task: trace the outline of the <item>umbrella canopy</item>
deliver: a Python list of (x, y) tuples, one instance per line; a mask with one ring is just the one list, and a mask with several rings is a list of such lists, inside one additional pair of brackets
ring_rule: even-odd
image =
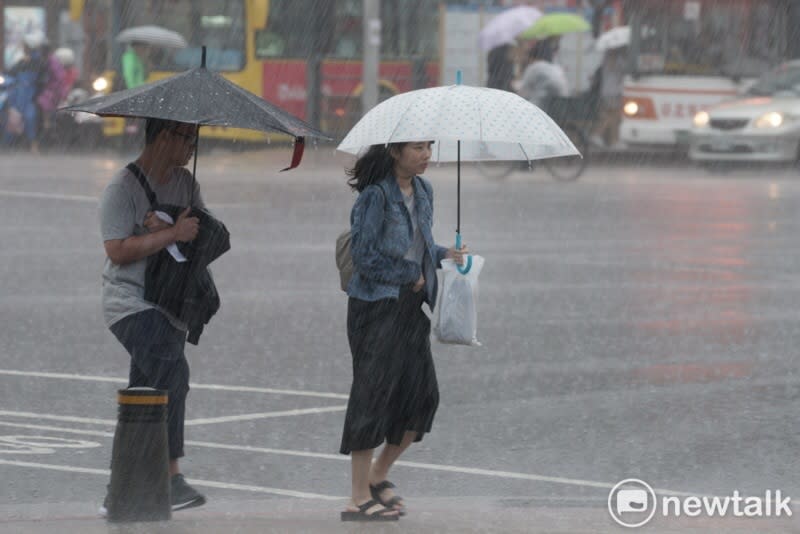
[(598, 51), (603, 51), (621, 48), (629, 45), (631, 34), (630, 26), (621, 26), (612, 29), (600, 35), (595, 43), (595, 46)]
[[(291, 165), (284, 170), (296, 167), (302, 158), (305, 136), (331, 140), (331, 137), (307, 123), (231, 82), (206, 68), (206, 50), (203, 46), (201, 66), (177, 75), (131, 89), (93, 98), (72, 106), (58, 109), (59, 111), (84, 112), (106, 117), (152, 118), (169, 120), (198, 125), (223, 126), (289, 134), (296, 139)], [(197, 151), (195, 150), (194, 166), (196, 171)]]
[[(456, 247), (461, 247), (460, 218), (460, 194), (461, 190), (460, 161), (507, 160), (529, 160), (580, 154), (568, 137), (549, 116), (533, 104), (513, 93), (496, 89), (458, 85), (412, 91), (394, 96), (373, 108), (353, 127), (337, 148), (341, 151), (356, 154), (372, 145), (414, 141), (434, 141), (432, 161), (457, 161), (457, 212)], [(464, 274), (470, 270), (472, 262), (470, 256), (465, 267), (458, 268)]]
[(178, 33), (159, 26), (150, 25), (127, 28), (119, 33), (116, 38), (116, 42), (125, 43), (140, 42), (155, 46), (180, 49), (187, 47), (187, 43), (184, 37)]
[(460, 85), (453, 85), (418, 90), (396, 95), (374, 107), (354, 126), (338, 146), (339, 151), (357, 154), (371, 145), (413, 141), (434, 141), (432, 160), (440, 162), (502, 160), (530, 160), (579, 154), (577, 149), (557, 124), (542, 110), (516, 94), (502, 90)]
[(81, 111), (109, 117), (158, 118), (199, 125), (235, 127), (268, 132), (279, 132), (298, 137), (332, 138), (307, 123), (202, 66), (170, 77), (134, 88), (90, 99), (75, 105), (64, 108), (61, 111)]
[(542, 39), (572, 33), (579, 33), (591, 30), (590, 24), (581, 16), (568, 13), (553, 13), (542, 16), (527, 29), (522, 32), (519, 36), (524, 39)]
[(502, 45), (512, 43), (517, 35), (532, 25), (536, 20), (542, 16), (542, 12), (537, 8), (530, 6), (518, 6), (503, 11), (490, 20), (486, 26), (479, 32), (479, 44), (483, 51), (487, 51)]

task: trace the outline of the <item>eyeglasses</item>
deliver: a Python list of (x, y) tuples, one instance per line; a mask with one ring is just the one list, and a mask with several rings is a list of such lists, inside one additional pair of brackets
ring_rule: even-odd
[(175, 130), (171, 130), (172, 134), (182, 138), (187, 141), (191, 144), (195, 144), (198, 138), (199, 137), (195, 134), (185, 134)]

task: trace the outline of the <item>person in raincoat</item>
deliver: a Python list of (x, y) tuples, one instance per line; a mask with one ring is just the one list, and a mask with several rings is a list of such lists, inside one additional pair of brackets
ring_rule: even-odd
[(122, 75), (125, 89), (132, 89), (144, 84), (148, 76), (146, 60), (148, 52), (148, 47), (145, 43), (132, 42), (123, 54), (121, 59)]
[(549, 101), (553, 97), (564, 97), (569, 95), (569, 86), (566, 75), (562, 67), (553, 61), (557, 48), (557, 40), (552, 38), (539, 41), (530, 49), (528, 57), (529, 63), (523, 73), (518, 93), (522, 97), (546, 111)]
[[(123, 54), (121, 58), (121, 78), (124, 85), (123, 89), (132, 89), (140, 86), (146, 83), (148, 75), (148, 65), (149, 47), (146, 43), (132, 42)], [(134, 140), (136, 145), (141, 143), (141, 131), (144, 122), (139, 119), (126, 119), (125, 124), (125, 134)], [(123, 142), (123, 146), (133, 143)]]
[(78, 77), (78, 70), (75, 65), (75, 54), (72, 49), (66, 47), (62, 47), (55, 50), (54, 54), (64, 69), (65, 74), (64, 79), (65, 98), (74, 87)]
[[(36, 100), (46, 81), (47, 71), (47, 65), (39, 50), (46, 42), (46, 38), (42, 32), (33, 32), (23, 37), (23, 57), (7, 72), (15, 81), (9, 94), (9, 102), (10, 112), (18, 113), (22, 120), (22, 132), (31, 152), (38, 152), (39, 113)], [(13, 144), (16, 140), (17, 135), (13, 132), (5, 131), (4, 136), (4, 144)]]
[[(180, 471), (179, 460), (184, 454), (184, 423), (186, 398), (189, 390), (189, 367), (184, 352), (188, 326), (165, 310), (144, 299), (147, 258), (177, 242), (191, 242), (198, 236), (199, 218), (189, 216), (189, 207), (172, 224), (162, 221), (151, 209), (150, 200), (134, 172), (126, 167), (117, 173), (104, 190), (99, 207), (100, 228), (106, 254), (103, 272), (102, 305), (105, 323), (130, 355), (129, 387), (150, 387), (168, 391), (167, 421), (171, 484), (172, 510), (204, 505), (205, 498), (187, 483)], [(135, 169), (143, 175), (160, 203), (184, 206), (205, 207), (200, 190), (189, 170), (185, 168), (196, 146), (197, 126), (158, 119), (148, 119), (145, 128), (145, 147), (134, 163)], [(107, 508), (107, 501), (100, 510), (103, 515)]]
[[(352, 455), (352, 497), (346, 510), (341, 513), (341, 520), (396, 520), (406, 508), (388, 478), (389, 469), (412, 442), (420, 440), (430, 429), (440, 399), (430, 344), (430, 321), (421, 308), (426, 301), (433, 310), (437, 293), (436, 268), (445, 257), (463, 265), (468, 250), (464, 247), (458, 250), (437, 245), (432, 236), (433, 210), (433, 190), (429, 182), (420, 176), (425, 170), (431, 157), (431, 141), (372, 146), (348, 172), (350, 187), (359, 193), (351, 214), (351, 250), (354, 272), (347, 286), (348, 301), (347, 332), (352, 355), (353, 377), (340, 448), (340, 453)], [(373, 464), (373, 450), (386, 443)]]
[(68, 91), (69, 90), (66, 83), (66, 72), (63, 65), (54, 52), (50, 52), (50, 48), (47, 44), (42, 47), (41, 52), (46, 64), (46, 73), (44, 85), (38, 95), (36, 100), (40, 110), (42, 119), (41, 123), (43, 130), (49, 130), (53, 121), (53, 116), (61, 102), (65, 99)]

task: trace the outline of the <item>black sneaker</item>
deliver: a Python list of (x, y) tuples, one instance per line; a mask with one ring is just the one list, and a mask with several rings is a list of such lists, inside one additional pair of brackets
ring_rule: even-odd
[(173, 511), (204, 505), (206, 501), (205, 497), (189, 485), (182, 474), (176, 474), (171, 477), (171, 506)]

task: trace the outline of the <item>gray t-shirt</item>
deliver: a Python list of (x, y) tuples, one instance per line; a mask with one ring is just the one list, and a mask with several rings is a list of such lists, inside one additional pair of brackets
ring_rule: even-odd
[[(143, 225), (147, 212), (152, 210), (146, 194), (135, 176), (126, 169), (122, 169), (113, 178), (104, 191), (99, 204), (99, 215), (102, 241), (122, 239), (147, 233), (148, 231)], [(105, 325), (110, 326), (129, 315), (157, 307), (144, 299), (145, 274), (147, 258), (125, 265), (117, 265), (106, 257), (102, 278), (102, 303)], [(192, 180), (191, 173), (184, 167), (175, 168), (167, 183), (160, 184), (148, 178), (148, 182), (155, 194), (159, 203), (183, 206), (188, 206), (193, 185), (192, 206), (205, 207), (198, 184)], [(159, 308), (176, 328), (187, 330), (186, 325), (164, 310)]]
[(403, 195), (404, 202), (411, 217), (412, 224), (413, 238), (412, 243), (404, 258), (405, 259), (421, 264), (424, 256), (425, 246), (424, 240), (418, 225), (415, 204), (414, 194), (406, 196), (404, 193)]

